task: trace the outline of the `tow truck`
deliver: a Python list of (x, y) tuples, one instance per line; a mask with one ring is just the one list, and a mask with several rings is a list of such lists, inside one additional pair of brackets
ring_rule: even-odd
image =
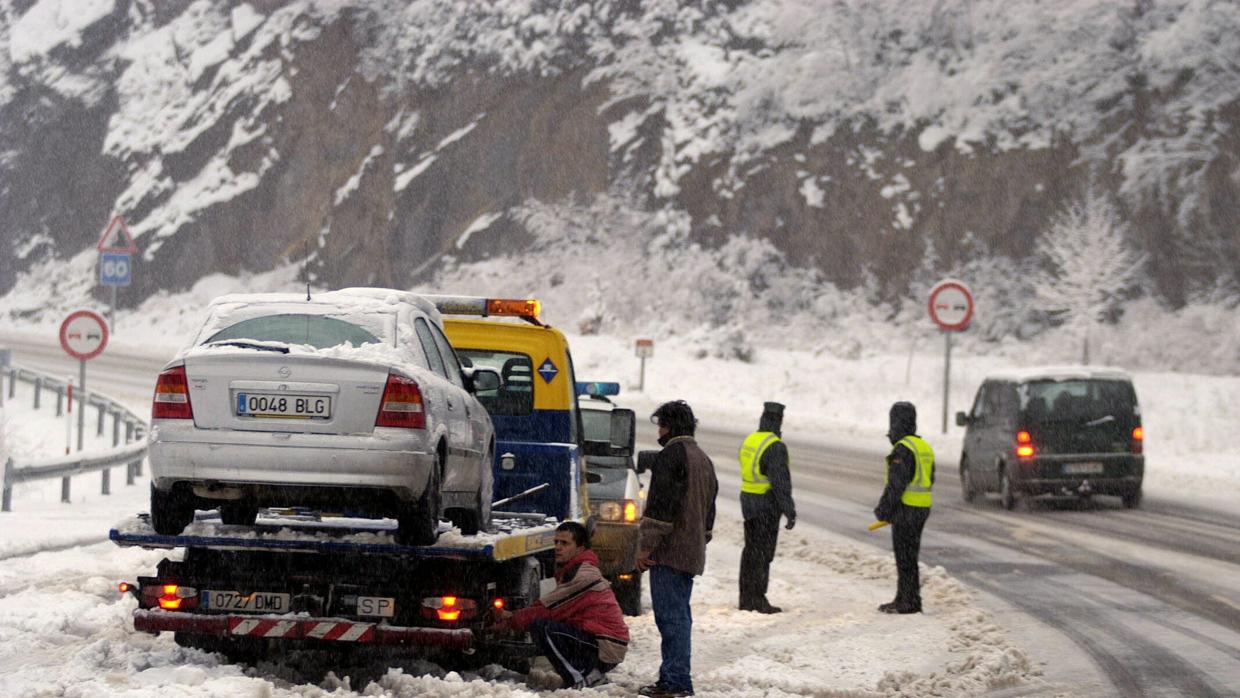
[[(491, 526), (475, 535), (466, 535), (442, 521), (436, 543), (417, 547), (396, 542), (396, 521), (302, 508), (261, 510), (254, 527), (223, 524), (217, 512), (197, 512), (195, 520), (178, 535), (161, 535), (152, 527), (148, 513), (118, 522), (109, 535), (116, 545), (171, 550), (151, 575), (120, 583), (120, 592), (132, 594), (139, 603), (133, 614), (135, 630), (156, 633), (171, 631), (177, 644), (215, 651), (242, 662), (260, 658), (275, 648), (342, 648), (365, 645), (387, 645), (456, 665), (495, 662), (524, 672), (536, 648), (529, 638), (503, 638), (482, 632), (493, 609), (519, 609), (538, 599), (544, 586), (554, 584), (554, 530), (560, 521), (587, 521), (589, 507), (582, 461), (573, 442), (523, 449), (519, 466), (512, 452), (500, 449), (494, 469), (494, 500)], [(536, 301), (507, 301), (495, 305), (485, 298), (490, 314), (517, 313)]]

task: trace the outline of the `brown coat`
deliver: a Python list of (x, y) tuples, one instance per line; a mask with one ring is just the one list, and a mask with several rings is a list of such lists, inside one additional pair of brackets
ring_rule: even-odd
[(642, 553), (649, 552), (655, 562), (692, 575), (702, 575), (705, 565), (705, 548), (711, 537), (715, 515), (715, 501), (718, 491), (718, 483), (712, 461), (691, 436), (676, 436), (667, 442), (654, 466), (647, 504), (640, 527)]

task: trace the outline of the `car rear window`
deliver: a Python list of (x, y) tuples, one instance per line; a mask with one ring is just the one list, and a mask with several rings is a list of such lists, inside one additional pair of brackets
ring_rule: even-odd
[(1138, 414), (1135, 393), (1130, 383), (1117, 380), (1081, 380), (1051, 381), (1032, 381), (1021, 386), (1020, 392), (1022, 409), (1028, 421), (1034, 424), (1048, 422), (1079, 422), (1099, 419), (1109, 415), (1117, 419), (1126, 418)]
[(500, 388), (488, 391), (478, 391), (475, 396), (491, 415), (502, 416), (518, 416), (530, 414), (533, 410), (534, 373), (532, 361), (528, 355), (510, 352), (470, 349), (456, 349), (457, 356), (469, 366), (496, 369), (500, 374), (504, 384)]
[(308, 345), (321, 349), (350, 344), (354, 346), (382, 342), (374, 334), (357, 324), (329, 316), (305, 314), (278, 314), (247, 319), (228, 326), (209, 337), (203, 344), (233, 340), (246, 340), (269, 341), (298, 345)]

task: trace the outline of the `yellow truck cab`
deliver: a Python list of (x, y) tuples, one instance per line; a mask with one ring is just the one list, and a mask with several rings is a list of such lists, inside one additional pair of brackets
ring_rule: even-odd
[(595, 527), (587, 484), (602, 480), (590, 472), (585, 458), (592, 449), (632, 457), (635, 419), (631, 410), (616, 409), (611, 412), (617, 443), (597, 444), (587, 442), (578, 401), (578, 390), (569, 345), (562, 332), (541, 322), (539, 301), (428, 295), (444, 317), (444, 331), (463, 365), (497, 370), (503, 382), (497, 389), (476, 391), (475, 396), (489, 412), (495, 429), (494, 506), (497, 511), (543, 513), (563, 519), (587, 518), (595, 532), (595, 547), (603, 574), (611, 580), (619, 596), (626, 592), (625, 585), (639, 584), (639, 575), (633, 574), (637, 540), (626, 540), (624, 549), (609, 539), (608, 527)]

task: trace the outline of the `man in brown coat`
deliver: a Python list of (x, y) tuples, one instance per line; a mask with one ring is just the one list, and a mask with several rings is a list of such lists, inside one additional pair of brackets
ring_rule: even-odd
[(663, 404), (650, 417), (659, 428), (659, 444), (663, 446), (653, 467), (648, 499), (641, 524), (641, 550), (637, 564), (640, 571), (650, 570), (650, 588), (655, 621), (660, 632), (662, 661), (658, 681), (641, 689), (640, 694), (657, 698), (668, 698), (693, 695), (690, 664), (692, 620), (690, 602), (694, 578), (704, 572), (706, 546), (710, 539), (715, 516), (715, 502), (718, 486), (713, 463), (693, 438), (697, 422), (689, 405), (682, 400)]

